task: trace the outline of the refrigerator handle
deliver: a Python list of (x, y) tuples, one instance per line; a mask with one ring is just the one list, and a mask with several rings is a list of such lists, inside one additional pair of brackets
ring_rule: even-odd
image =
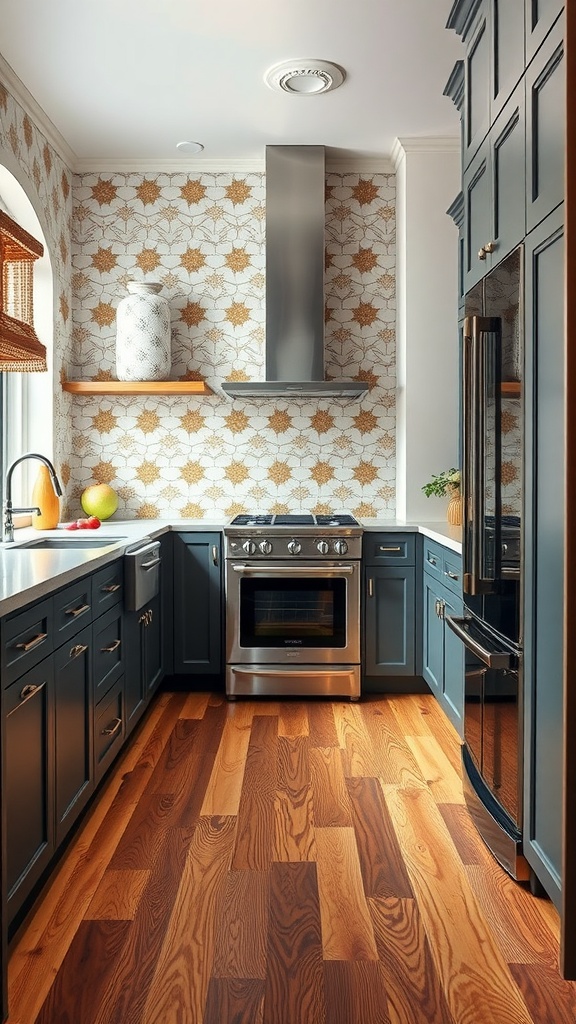
[(469, 620), (465, 618), (446, 615), (445, 620), (449, 627), (470, 651), (488, 668), (498, 670), (512, 668), (512, 657), (510, 653), (500, 650), (489, 650), (472, 637), (467, 627)]
[(480, 504), (482, 482), (479, 477), (482, 464), (481, 450), (484, 428), (482, 404), (478, 399), (479, 394), (481, 362), (480, 357), (480, 336), (478, 328), (479, 316), (465, 317), (463, 337), (463, 455), (462, 478), (463, 508), (463, 530), (466, 541), (464, 545), (464, 565), (463, 588), (466, 593), (475, 594), (479, 592), (479, 580), (481, 576), (481, 513)]

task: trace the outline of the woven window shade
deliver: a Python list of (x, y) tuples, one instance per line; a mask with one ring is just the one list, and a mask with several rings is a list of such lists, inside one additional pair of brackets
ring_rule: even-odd
[(33, 262), (43, 254), (43, 245), (12, 220), (7, 214), (0, 210), (0, 372), (38, 372), (47, 370), (46, 349), (38, 339), (33, 324)]

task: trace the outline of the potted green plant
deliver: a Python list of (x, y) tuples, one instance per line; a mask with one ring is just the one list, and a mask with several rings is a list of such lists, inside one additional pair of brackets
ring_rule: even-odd
[(450, 524), (459, 526), (462, 522), (462, 501), (460, 491), (461, 476), (460, 470), (453, 467), (438, 474), (433, 474), (431, 478), (422, 488), (427, 497), (434, 496), (442, 497), (448, 494), (450, 498), (447, 510), (447, 519)]

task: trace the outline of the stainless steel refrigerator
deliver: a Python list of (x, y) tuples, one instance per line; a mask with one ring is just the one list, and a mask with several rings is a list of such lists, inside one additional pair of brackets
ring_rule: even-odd
[(463, 339), (462, 451), (464, 616), (447, 618), (448, 625), (465, 644), (464, 740), (462, 754), (465, 800), (478, 829), (500, 864), (515, 878), (527, 879), (529, 869), (522, 855), (522, 529), (524, 441), (523, 396), (522, 292), (523, 252), (520, 246), (479, 282), (466, 297)]

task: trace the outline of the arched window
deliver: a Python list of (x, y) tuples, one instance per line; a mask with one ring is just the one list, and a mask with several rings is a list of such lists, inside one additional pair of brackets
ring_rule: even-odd
[[(44, 254), (33, 261), (33, 322), (35, 334), (46, 349), (48, 372), (0, 372), (0, 407), (1, 429), (0, 464), (0, 490), (2, 501), (7, 467), (20, 455), (28, 451), (34, 450), (53, 458), (53, 382), (52, 359), (53, 323), (53, 277), (48, 249), (41, 225), (31, 200), (20, 182), (2, 162), (0, 153), (0, 208), (7, 216), (41, 244)], [(29, 505), (36, 466), (28, 460), (16, 468), (13, 484), (13, 498), (15, 504)]]

